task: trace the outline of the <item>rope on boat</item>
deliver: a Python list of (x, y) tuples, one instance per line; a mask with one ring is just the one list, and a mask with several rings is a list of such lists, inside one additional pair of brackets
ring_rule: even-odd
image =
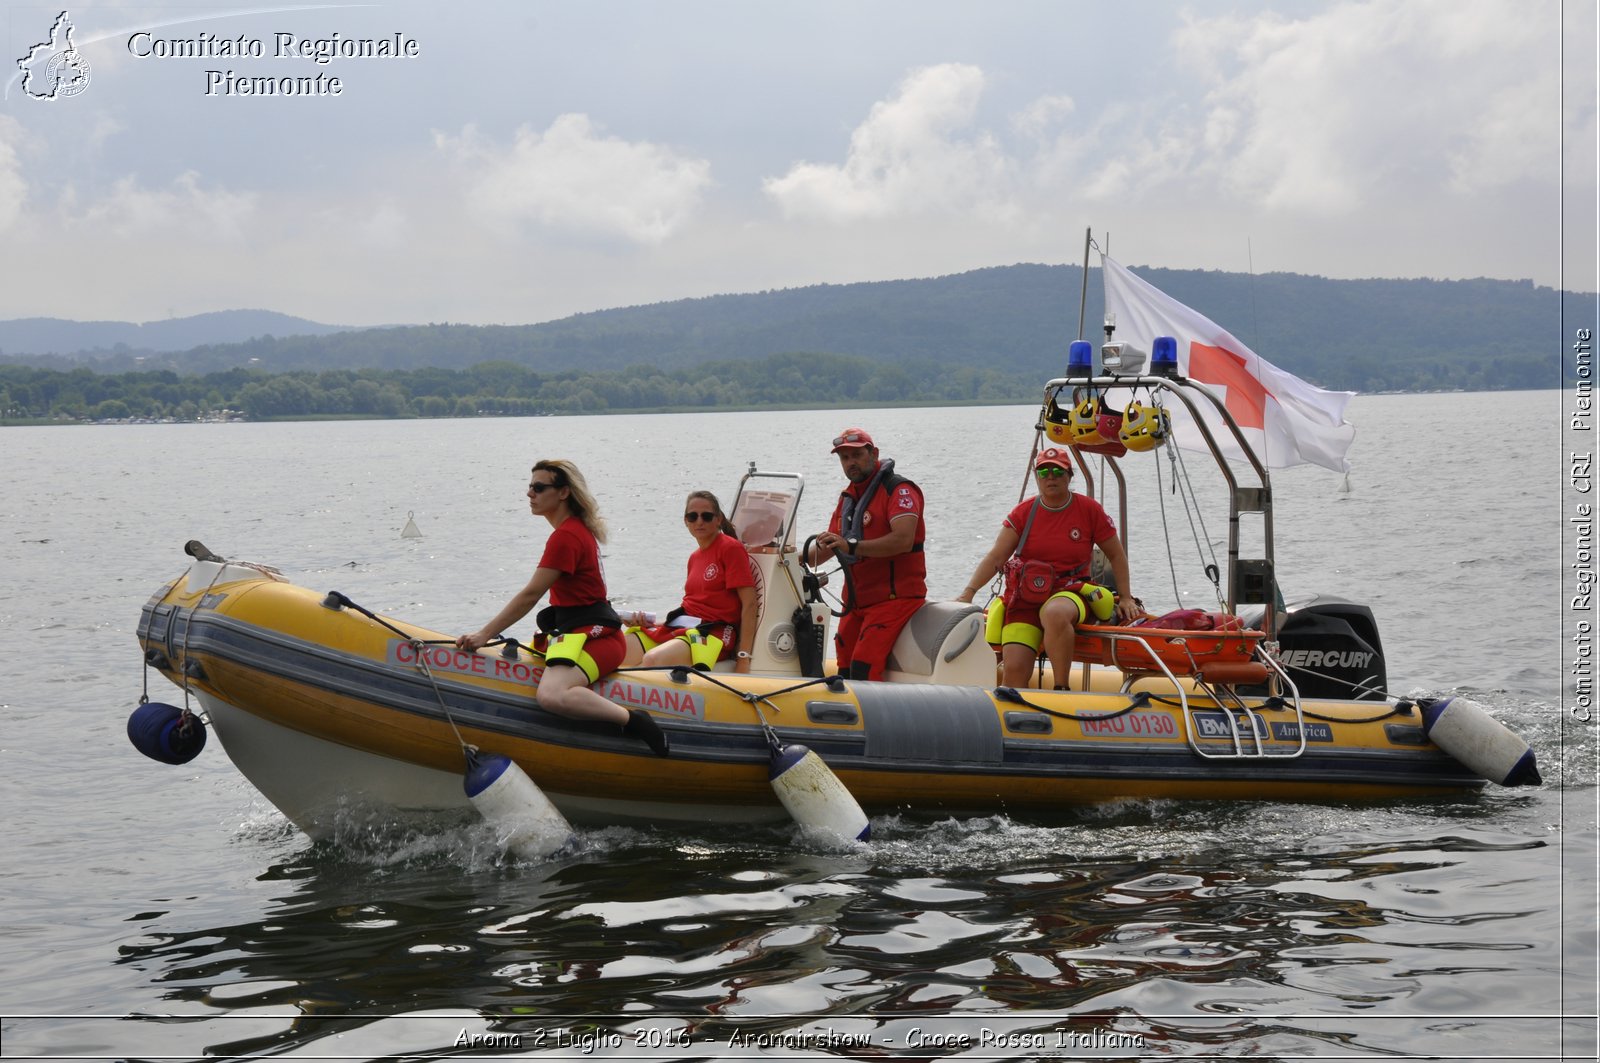
[(1395, 695), (1390, 692), (1366, 682), (1355, 682), (1301, 665), (1283, 665), (1287, 670), (1308, 675), (1346, 687), (1359, 693), (1374, 693), (1380, 695), (1385, 699), (1394, 699), (1396, 706), (1408, 712), (1412, 702), (1407, 698)]
[[(713, 677), (709, 672), (698, 672), (703, 678), (752, 704), (769, 743), (777, 751), (781, 745), (757, 702), (764, 702), (777, 712), (782, 710), (769, 699), (820, 683), (836, 692), (844, 688), (838, 676), (806, 680), (765, 695), (744, 691)], [(402, 638), (415, 650), (427, 645), (454, 644), (452, 639), (423, 640), (410, 634), (337, 591), (330, 591), (321, 603), (330, 609), (347, 608), (359, 613)], [(428, 681), (443, 712), (459, 743), (469, 756), (478, 750), (465, 741), (445, 701), (423, 653), (417, 652), (414, 656), (416, 665)], [(678, 682), (686, 682), (691, 669), (682, 665), (617, 669), (618, 672), (669, 671)], [(502, 645), (510, 649), (528, 649), (530, 653), (536, 652), (512, 638), (503, 636), (488, 642), (485, 646)]]
[[(224, 559), (212, 553), (196, 540), (191, 540), (186, 546), (186, 551), (196, 559), (216, 563), (218, 567), (206, 589), (195, 600), (189, 611), (185, 624), (182, 648), (183, 666), (180, 670), (183, 680), (182, 685), (184, 700), (183, 713), (192, 714), (190, 706), (190, 671), (189, 640), (193, 625), (194, 617), (199, 607), (210, 594), (228, 562)], [(146, 676), (149, 670), (146, 664)]]
[[(841, 676), (810, 678), (766, 694), (742, 690), (716, 677), (714, 673), (675, 665), (616, 669), (617, 673), (670, 672), (675, 681), (687, 682), (691, 673), (751, 704), (769, 743), (775, 750), (782, 746), (761, 708), (762, 702), (778, 713), (782, 709), (770, 699), (820, 684), (837, 693), (844, 689)], [(1092, 722), (1113, 719), (1149, 704), (1152, 700), (1163, 705), (1178, 705), (1182, 703), (1143, 691), (1135, 693), (1127, 706), (1112, 713), (1084, 715), (1063, 712), (1029, 702), (1012, 687), (996, 687), (993, 692), (998, 700), (1026, 707), (1053, 717), (1080, 722)], [(337, 591), (330, 591), (322, 603), (329, 608), (347, 607), (374, 621), (404, 639), (415, 649), (428, 645), (454, 643), (452, 639), (418, 639)], [(418, 652), (415, 657), (460, 745), (469, 755), (477, 749), (465, 741), (426, 662), (425, 654)], [(1320, 714), (1301, 708), (1305, 717), (1323, 722), (1368, 723), (1410, 714), (1414, 703), (1400, 698), (1387, 712), (1368, 718), (1352, 720)], [(1297, 665), (1297, 670), (1362, 691), (1377, 690)], [(503, 636), (486, 644), (535, 651), (512, 638)], [(1278, 696), (1270, 696), (1259, 707), (1265, 709), (1283, 709), (1287, 704)], [(187, 709), (188, 687), (186, 677), (184, 688)], [(187, 626), (185, 636), (185, 655), (187, 659)]]
[(1386, 698), (1397, 697), (1389, 692), (1365, 682), (1355, 682), (1299, 665), (1284, 665), (1290, 670), (1312, 676), (1347, 687), (1361, 693), (1377, 693)]
[(1302, 706), (1302, 715), (1308, 718), (1325, 722), (1342, 723), (1367, 723), (1376, 722), (1398, 716), (1409, 716), (1413, 708), (1413, 703), (1406, 699), (1401, 699), (1392, 706), (1389, 711), (1369, 718), (1352, 720), (1320, 714), (1306, 710)]
[[(479, 752), (478, 747), (466, 742), (444, 699), (440, 688), (426, 661), (426, 654), (421, 651), (423, 646), (453, 643), (450, 639), (424, 640), (411, 635), (385, 619), (355, 602), (339, 591), (330, 591), (321, 604), (330, 609), (348, 608), (362, 615), (404, 639), (414, 651), (414, 663), (427, 681), (446, 720), (470, 764), (474, 755)], [(491, 645), (509, 641), (515, 644), (513, 640), (501, 639)]]
[(478, 752), (478, 748), (466, 742), (443, 698), (442, 693), (426, 661), (426, 653), (420, 652), (425, 640), (409, 639), (410, 644), (414, 651), (414, 658), (417, 666), (427, 680), (444, 715), (470, 764), (474, 755)]
[[(1301, 714), (1306, 718), (1323, 722), (1360, 724), (1377, 722), (1394, 717), (1410, 716), (1415, 703), (1402, 697), (1385, 712), (1367, 718), (1353, 719), (1317, 713), (1302, 706)], [(1254, 710), (1286, 711), (1290, 705), (1282, 696), (1270, 695), (1258, 705), (1245, 707)], [(1150, 699), (1164, 706), (1181, 707), (1182, 702), (1159, 695), (1151, 694)], [(1219, 709), (1224, 707), (1216, 697)]]
[(994, 688), (994, 695), (998, 700), (1012, 704), (1018, 704), (1053, 717), (1078, 722), (1095, 722), (1114, 719), (1134, 710), (1148, 705), (1151, 699), (1149, 692), (1141, 691), (1133, 694), (1129, 704), (1111, 713), (1086, 715), (1063, 712), (1029, 702), (1014, 688), (1001, 686)]
[[(1220, 588), (1220, 570), (1204, 519), (1203, 509), (1195, 498), (1191, 479), (1180, 450), (1175, 444), (1165, 447), (1173, 478), (1171, 491), (1181, 499), (1199, 561), (1205, 574), (1213, 586), (1213, 594), (1219, 611), (1226, 611), (1226, 603)], [(1182, 596), (1178, 586), (1164, 493), (1161, 486), (1161, 465), (1159, 459), (1155, 465), (1157, 491), (1170, 574), (1176, 602), (1182, 603)]]
[(773, 728), (767, 720), (760, 706), (764, 702), (776, 712), (781, 712), (781, 708), (770, 699), (819, 684), (825, 685), (830, 692), (840, 693), (845, 689), (842, 678), (838, 676), (811, 678), (765, 694), (742, 690), (718, 678), (711, 672), (684, 665), (661, 665), (616, 669), (617, 672), (637, 673), (667, 671), (675, 682), (687, 683), (691, 675), (695, 675), (751, 704), (770, 747), (776, 753), (782, 752), (782, 744)]
[(718, 678), (717, 674), (686, 665), (656, 665), (619, 668), (614, 673), (670, 672), (675, 681), (684, 682), (691, 673), (732, 693), (744, 700), (768, 699), (820, 684), (827, 686), (831, 693), (844, 693), (843, 678), (837, 675), (817, 678), (809, 678), (764, 695), (740, 690), (736, 687)]
[[(1191, 533), (1195, 540), (1199, 559), (1203, 563), (1205, 572), (1213, 587), (1214, 595), (1219, 610), (1226, 611), (1226, 602), (1220, 586), (1220, 572), (1215, 549), (1205, 522), (1204, 509), (1195, 497), (1192, 479), (1187, 469), (1186, 461), (1180, 448), (1174, 446), (1169, 449), (1168, 458), (1175, 466), (1175, 476), (1181, 473), (1186, 492), (1185, 505), (1190, 514)], [(1199, 535), (1194, 535), (1194, 526), (1198, 521)], [(1208, 553), (1210, 560), (1205, 560)]]

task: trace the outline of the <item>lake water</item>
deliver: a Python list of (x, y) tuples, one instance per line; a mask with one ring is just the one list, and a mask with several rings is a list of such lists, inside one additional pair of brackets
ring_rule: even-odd
[[(1146, 802), (1063, 812), (1048, 820), (879, 818), (870, 847), (843, 853), (808, 846), (790, 828), (587, 832), (578, 854), (542, 865), (506, 864), (476, 835), (377, 831), (314, 846), (253, 792), (213, 742), (194, 763), (172, 768), (139, 757), (123, 734), (143, 673), (134, 631), (143, 601), (185, 567), (184, 541), (280, 568), (293, 580), (447, 632), (477, 629), (527, 577), (547, 527), (528, 516), (523, 491), (533, 458), (571, 456), (588, 474), (614, 531), (605, 562), (618, 603), (660, 610), (675, 602), (690, 541), (677, 515), (686, 489), (707, 485), (729, 502), (746, 462), (807, 476), (801, 531), (821, 529), (841, 479), (826, 442), (845, 425), (863, 424), (927, 493), (931, 593), (950, 597), (961, 587), (1023, 482), (1032, 408), (878, 410), (451, 421), (28, 428), (0, 431), (6, 503), (0, 517), (1, 616), (14, 644), (5, 674), (0, 800), (5, 808), (0, 1055), (82, 1059), (279, 1055), (355, 1059), (465, 1054), (676, 1058), (963, 1055), (967, 1058), (1323, 1057), (1594, 1058), (1596, 984), (1596, 733), (1563, 714), (1561, 395), (1545, 393), (1358, 397), (1352, 479), (1305, 467), (1276, 475), (1278, 571), (1287, 596), (1337, 592), (1376, 609), (1396, 693), (1463, 692), (1485, 702), (1538, 749), (1546, 786), (1437, 801), (1352, 806)], [(1206, 599), (1188, 523), (1152, 482), (1159, 453), (1141, 461), (1130, 523), (1136, 588), (1154, 611)], [(1171, 520), (1176, 578), (1167, 566), (1161, 502)], [(152, 674), (152, 698), (182, 700)], [(410, 514), (424, 537), (399, 537)]]

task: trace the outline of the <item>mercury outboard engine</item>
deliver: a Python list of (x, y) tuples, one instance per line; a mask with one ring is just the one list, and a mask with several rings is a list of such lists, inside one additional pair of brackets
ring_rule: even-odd
[[(1280, 661), (1303, 697), (1348, 700), (1383, 700), (1387, 690), (1386, 664), (1375, 619), (1370, 607), (1337, 597), (1320, 595), (1288, 604), (1282, 613), (1276, 638), (1280, 648)], [(1253, 615), (1241, 614), (1247, 625), (1260, 628), (1264, 613), (1258, 609)]]

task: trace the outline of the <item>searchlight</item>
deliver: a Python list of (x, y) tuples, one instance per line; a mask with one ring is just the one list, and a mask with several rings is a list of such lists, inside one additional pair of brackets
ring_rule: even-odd
[(1147, 352), (1130, 343), (1122, 341), (1106, 343), (1101, 349), (1101, 362), (1104, 369), (1109, 373), (1117, 375), (1138, 375), (1143, 369), (1149, 356)]

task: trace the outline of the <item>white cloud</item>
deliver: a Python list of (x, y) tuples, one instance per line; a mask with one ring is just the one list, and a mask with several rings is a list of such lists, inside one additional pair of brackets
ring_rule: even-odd
[(838, 222), (910, 215), (930, 211), (969, 210), (987, 218), (1003, 218), (1015, 213), (1009, 190), (1011, 163), (991, 133), (962, 134), (972, 125), (984, 84), (984, 73), (972, 65), (950, 63), (913, 70), (902, 82), (895, 97), (874, 104), (868, 116), (852, 133), (847, 157), (841, 165), (798, 162), (783, 176), (764, 180), (763, 187), (787, 217)]
[(74, 227), (98, 229), (125, 238), (179, 231), (189, 238), (235, 240), (244, 237), (257, 209), (257, 194), (202, 187), (200, 175), (188, 170), (165, 187), (151, 188), (143, 186), (134, 176), (124, 176), (116, 181), (107, 195), (79, 209), (76, 195), (69, 189), (58, 204), (66, 223)]
[[(144, 319), (167, 313), (261, 304), (329, 321), (533, 320), (604, 306), (767, 287), (939, 274), (1020, 261), (1076, 261), (1085, 225), (1115, 236), (1120, 258), (1179, 267), (1288, 269), (1339, 276), (1525, 276), (1555, 284), (1562, 251), (1554, 221), (1563, 129), (1570, 182), (1562, 216), (1568, 231), (1592, 233), (1594, 168), (1593, 11), (1493, 0), (1312, 0), (1298, 5), (1243, 5), (1251, 17), (1224, 17), (1228, 0), (1197, 0), (1182, 24), (1169, 4), (1106, 8), (1113, 31), (1088, 34), (1084, 5), (1047, 5), (1034, 43), (973, 33), (978, 17), (913, 38), (899, 32), (846, 53), (835, 70), (790, 63), (792, 33), (815, 22), (786, 16), (729, 64), (602, 67), (617, 47), (590, 54), (579, 38), (541, 37), (541, 47), (570, 50), (569, 63), (499, 66), (492, 81), (440, 82), (417, 67), (394, 68), (393, 97), (363, 75), (362, 94), (289, 120), (281, 106), (218, 109), (196, 95), (184, 67), (131, 63), (120, 81), (99, 63), (89, 95), (0, 114), (0, 242), (30, 261), (70, 243), (80, 252), (76, 286), (35, 270), (7, 284), (5, 317), (44, 313)], [(1140, 39), (1139, 56), (1083, 53), (1066, 65), (1047, 41)], [(1593, 289), (1593, 255), (1568, 249), (1566, 284)], [(1562, 13), (1569, 45), (1566, 83), (1558, 86)]]
[(22, 127), (13, 119), (0, 114), (0, 232), (10, 228), (19, 218), (28, 191), (17, 147), (22, 139)]
[(1044, 138), (1076, 111), (1076, 104), (1072, 98), (1064, 95), (1047, 95), (1033, 101), (1012, 118), (1012, 126), (1022, 135), (1036, 139)]
[(1213, 175), (1231, 195), (1283, 210), (1339, 215), (1364, 208), (1376, 197), (1427, 197), (1446, 190), (1464, 195), (1548, 175), (1559, 127), (1550, 117), (1560, 99), (1552, 19), (1528, 17), (1528, 6), (1505, 0), (1411, 0), (1339, 4), (1297, 21), (1272, 13), (1252, 18), (1190, 18), (1174, 40), (1186, 65), (1212, 84), (1197, 119), (1203, 172)]
[(469, 125), (459, 137), (435, 135), (435, 145), (472, 171), (467, 180), (474, 208), (494, 220), (517, 219), (576, 232), (620, 236), (639, 244), (660, 244), (689, 221), (711, 183), (709, 161), (680, 154), (665, 146), (605, 136), (584, 114), (565, 114), (557, 117), (543, 134), (525, 126), (518, 129), (509, 148), (494, 144)]
[[(1015, 110), (1006, 143), (976, 120), (987, 74), (975, 66), (953, 63), (916, 69), (854, 129), (842, 163), (800, 162), (762, 185), (787, 219), (841, 222), (912, 217), (1037, 218), (1070, 202), (1169, 209), (1176, 198), (1219, 209), (1329, 223), (1382, 206), (1404, 212), (1448, 198), (1459, 204), (1550, 181), (1562, 127), (1552, 119), (1560, 99), (1556, 22), (1513, 0), (1353, 0), (1290, 17), (1274, 11), (1252, 16), (1186, 16), (1171, 41), (1179, 61), (1164, 92), (1124, 96), (1090, 111), (1068, 95), (1045, 93)], [(1593, 143), (1593, 108), (1568, 142)]]
[(400, 247), (411, 232), (410, 222), (406, 214), (394, 200), (387, 198), (369, 208), (357, 229), (364, 240), (373, 245), (383, 247)]

